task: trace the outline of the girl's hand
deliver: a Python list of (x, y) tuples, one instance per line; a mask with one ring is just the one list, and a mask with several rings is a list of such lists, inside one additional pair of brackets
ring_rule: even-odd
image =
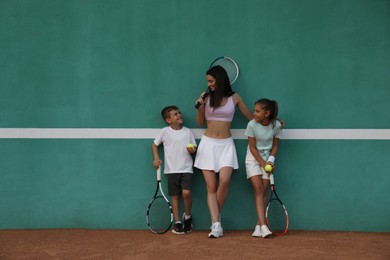
[[(275, 164), (271, 163), (273, 162), (268, 161), (268, 163), (267, 161), (263, 167), (263, 169), (268, 173), (272, 173), (273, 174), (275, 170)], [(266, 166), (269, 165), (272, 167), (272, 170), (268, 172), (269, 171), (266, 171)]]
[(268, 164), (264, 161), (260, 161), (262, 162), (259, 162), (261, 168), (265, 169), (265, 166)]

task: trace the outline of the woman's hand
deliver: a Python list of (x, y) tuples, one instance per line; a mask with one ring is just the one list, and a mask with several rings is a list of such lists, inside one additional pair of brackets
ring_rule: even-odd
[(205, 94), (206, 96), (206, 92), (203, 92), (200, 96), (195, 102), (196, 106), (198, 104), (200, 104), (199, 107), (203, 105), (205, 97), (206, 97)]

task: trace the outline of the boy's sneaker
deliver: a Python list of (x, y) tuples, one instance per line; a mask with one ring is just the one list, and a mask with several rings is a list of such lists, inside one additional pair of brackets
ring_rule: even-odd
[(264, 239), (265, 238), (271, 235), (272, 233), (269, 229), (267, 225), (262, 225), (261, 228), (261, 235)]
[(182, 223), (180, 222), (176, 222), (178, 223), (175, 223), (173, 227), (172, 232), (174, 234), (180, 235), (185, 234)]
[(182, 216), (184, 224), (183, 229), (185, 233), (191, 233), (193, 228), (192, 221), (192, 214), (189, 219), (185, 219), (185, 214), (183, 214), (183, 218)]
[(254, 237), (262, 237), (261, 229), (260, 225), (256, 225), (255, 229), (252, 235)]
[(220, 222), (216, 222), (212, 225), (211, 230), (211, 231), (208, 236), (210, 238), (218, 238), (223, 236), (223, 230)]

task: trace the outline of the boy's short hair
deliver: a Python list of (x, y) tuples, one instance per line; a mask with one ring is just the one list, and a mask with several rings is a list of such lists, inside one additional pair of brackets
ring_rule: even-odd
[(164, 108), (163, 109), (161, 112), (162, 117), (165, 121), (169, 116), (171, 111), (174, 110), (179, 110), (179, 108), (173, 105), (169, 106), (167, 106)]

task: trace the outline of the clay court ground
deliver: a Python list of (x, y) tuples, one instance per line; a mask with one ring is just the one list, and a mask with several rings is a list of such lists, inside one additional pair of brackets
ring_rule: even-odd
[(59, 230), (0, 230), (0, 259), (96, 259), (231, 259), (390, 259), (390, 233), (342, 232), (304, 231), (290, 231), (285, 237), (272, 237), (268, 239), (252, 238), (250, 230), (242, 231), (226, 231), (224, 238), (214, 239), (207, 238), (207, 231), (196, 231), (187, 235), (175, 235), (168, 233), (161, 235), (157, 235), (145, 230), (132, 231), (120, 230), (98, 230), (63, 229)]

